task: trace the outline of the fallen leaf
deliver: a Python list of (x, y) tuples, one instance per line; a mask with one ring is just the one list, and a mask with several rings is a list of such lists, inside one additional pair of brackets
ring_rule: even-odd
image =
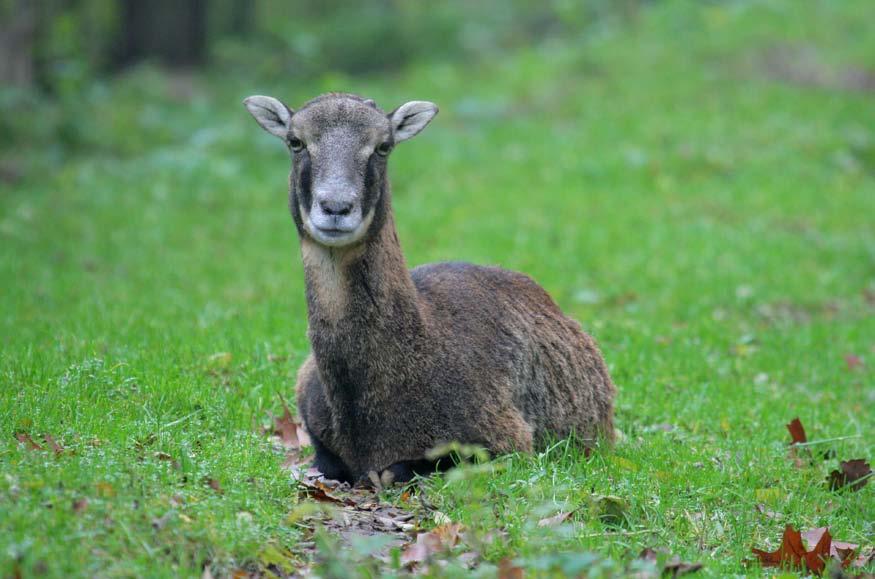
[(331, 493), (332, 489), (321, 480), (310, 481), (302, 479), (298, 479), (298, 483), (309, 497), (320, 502), (327, 502), (351, 506), (356, 506), (356, 502), (350, 498), (346, 497), (338, 497)]
[(411, 566), (429, 561), (434, 555), (442, 550), (442, 545), (439, 537), (433, 533), (428, 532), (417, 535), (415, 542), (408, 545), (401, 554), (400, 560), (403, 565), (407, 566)]
[(109, 483), (104, 481), (98, 481), (95, 485), (98, 495), (104, 498), (109, 498), (115, 496), (115, 490), (113, 486)]
[(464, 528), (461, 524), (451, 523), (438, 526), (429, 532), (418, 533), (415, 541), (407, 546), (401, 554), (401, 563), (406, 566), (411, 567), (421, 563), (428, 563), (436, 554), (448, 551), (460, 543), (461, 533)]
[(439, 539), (444, 548), (450, 548), (456, 546), (460, 541), (461, 532), (464, 530), (464, 525), (457, 523), (450, 523), (436, 527), (432, 531)]
[(89, 502), (87, 498), (81, 497), (83, 498), (75, 499), (72, 503), (72, 508), (73, 512), (78, 514), (83, 512), (88, 508)]
[[(677, 556), (669, 556), (662, 565), (661, 574), (664, 577), (677, 577), (695, 572), (699, 570), (703, 567), (703, 563), (692, 563), (684, 562)], [(661, 549), (645, 548), (639, 555), (639, 559), (650, 562), (657, 565), (659, 564), (659, 553), (669, 555), (669, 553)]]
[(214, 478), (206, 478), (206, 482), (209, 487), (219, 494), (223, 494), (224, 492), (218, 480)]
[(284, 398), (280, 396), (283, 408), (283, 416), (274, 419), (273, 433), (278, 439), (281, 445), (287, 449), (298, 449), (302, 446), (311, 445), (311, 441), (302, 424), (294, 419)]
[(24, 432), (20, 432), (15, 434), (15, 438), (29, 450), (43, 450), (42, 446), (38, 444), (32, 439), (28, 433)]
[(828, 480), (828, 485), (831, 490), (836, 491), (847, 488), (853, 491), (858, 491), (864, 487), (872, 476), (873, 472), (868, 462), (864, 459), (853, 459), (848, 461), (841, 461), (839, 470), (833, 470), (830, 474)]
[(803, 425), (798, 417), (790, 421), (786, 426), (792, 438), (791, 444), (807, 443), (807, 437)]
[(845, 354), (845, 360), (848, 370), (854, 370), (863, 367), (864, 363), (861, 357), (857, 355), (853, 354)]
[(797, 468), (802, 468), (812, 463), (813, 459), (810, 448), (805, 447), (797, 449), (797, 445), (806, 443), (808, 442), (804, 427), (798, 417), (789, 422), (786, 426), (791, 436), (790, 448), (788, 451), (788, 456), (794, 463)]
[[(840, 541), (830, 540), (829, 555), (840, 562), (845, 567), (850, 563), (860, 545)], [(807, 531), (801, 534), (802, 538), (808, 546), (816, 545), (822, 541), (824, 535), (828, 533), (828, 527), (822, 527)]]
[(504, 558), (499, 563), (497, 579), (523, 579), (524, 575), (524, 571), (521, 567), (514, 565), (513, 561), (508, 558)]
[[(780, 547), (775, 552), (769, 552), (753, 548), (752, 550), (763, 567), (783, 567), (787, 566), (801, 569), (820, 575), (826, 567), (827, 561), (834, 558), (843, 566), (849, 565), (853, 556), (853, 550), (848, 554), (848, 548), (851, 544), (839, 542), (834, 548), (832, 538), (827, 528), (816, 529), (806, 533), (810, 543), (815, 543), (811, 550), (806, 549), (802, 534), (789, 525), (785, 529)], [(843, 549), (843, 553), (839, 553), (838, 548)]]
[(64, 449), (51, 435), (47, 434), (43, 437), (45, 442), (53, 451), (56, 455), (60, 455), (64, 453)]
[(863, 550), (858, 558), (852, 562), (851, 567), (863, 567), (871, 563), (875, 562), (875, 547), (870, 547), (867, 549)]
[(784, 518), (782, 514), (769, 510), (762, 504), (756, 504), (755, 509), (761, 514), (770, 519), (777, 520)]
[(568, 511), (566, 512), (561, 512), (553, 516), (541, 519), (538, 523), (538, 527), (554, 527), (559, 525), (565, 522), (573, 515), (575, 511)]

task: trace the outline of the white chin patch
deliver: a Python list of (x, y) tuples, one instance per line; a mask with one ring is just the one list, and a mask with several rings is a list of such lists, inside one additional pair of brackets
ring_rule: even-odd
[(368, 230), (372, 221), (374, 213), (373, 209), (365, 216), (354, 230), (342, 233), (326, 232), (313, 225), (308, 211), (301, 207), (301, 213), (303, 226), (307, 234), (315, 241), (321, 245), (329, 247), (341, 247), (350, 245), (356, 243), (362, 239)]

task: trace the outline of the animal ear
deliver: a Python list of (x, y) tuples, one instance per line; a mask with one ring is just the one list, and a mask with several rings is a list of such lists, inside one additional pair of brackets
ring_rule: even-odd
[(438, 107), (433, 103), (425, 101), (411, 101), (402, 105), (389, 114), (389, 118), (393, 128), (394, 134), (394, 141), (397, 143), (411, 138), (424, 129), (431, 120), (438, 112)]
[(268, 96), (255, 95), (246, 98), (243, 102), (247, 109), (259, 124), (263, 128), (270, 133), (284, 140), (287, 138), (290, 127), (291, 119), (293, 111), (279, 100)]

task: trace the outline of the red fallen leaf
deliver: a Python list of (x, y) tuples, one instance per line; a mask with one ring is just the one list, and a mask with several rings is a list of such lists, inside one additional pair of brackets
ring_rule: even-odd
[[(811, 452), (809, 448), (797, 448), (796, 445), (806, 443), (807, 439), (804, 427), (798, 417), (792, 420), (786, 426), (791, 436), (790, 448), (788, 452), (789, 459), (792, 459), (797, 468), (803, 468), (806, 464), (811, 462)], [(800, 453), (806, 455), (804, 460), (800, 455)]]
[(786, 426), (791, 436), (792, 440), (791, 444), (807, 443), (807, 437), (803, 425), (798, 417), (790, 421)]
[(785, 529), (779, 549), (774, 552), (768, 552), (754, 548), (752, 550), (759, 560), (763, 567), (776, 567), (787, 566), (798, 567), (802, 565), (807, 552), (802, 542), (800, 533), (794, 530), (789, 524)]
[(505, 558), (500, 561), (498, 569), (497, 579), (524, 579), (524, 572), (523, 568), (514, 565), (512, 560), (508, 558)]
[(847, 461), (840, 462), (840, 470), (833, 470), (830, 474), (828, 480), (828, 485), (831, 490), (836, 491), (847, 487), (854, 491), (858, 491), (864, 487), (868, 482), (873, 472), (868, 462), (864, 459), (854, 459)]
[(845, 360), (848, 370), (854, 370), (864, 365), (863, 360), (858, 356), (854, 354), (845, 354)]
[(561, 512), (553, 516), (541, 519), (538, 523), (538, 527), (552, 527), (557, 526), (565, 522), (573, 515), (575, 511), (569, 511), (567, 512)]
[[(753, 548), (752, 550), (763, 567), (794, 567), (809, 571), (817, 575), (822, 574), (828, 560), (834, 557), (844, 566), (850, 564), (853, 554), (847, 555), (848, 543), (837, 542), (839, 546), (834, 548), (832, 538), (827, 528), (812, 530), (809, 535), (812, 540), (816, 538), (816, 543), (811, 550), (807, 550), (802, 540), (802, 534), (789, 525), (785, 529), (781, 544), (778, 550), (774, 552), (768, 552)], [(839, 553), (838, 548), (843, 549), (844, 553)]]
[[(859, 545), (840, 541), (830, 540), (829, 556), (839, 561), (843, 567), (847, 567), (851, 563)], [(828, 527), (821, 527), (804, 532), (801, 535), (807, 545), (818, 545), (828, 533)]]
[(64, 453), (64, 449), (51, 435), (47, 434), (43, 437), (45, 443), (51, 448), (56, 455), (60, 455)]
[(15, 434), (16, 439), (22, 444), (29, 450), (43, 450), (43, 447), (34, 441), (27, 432), (20, 432)]

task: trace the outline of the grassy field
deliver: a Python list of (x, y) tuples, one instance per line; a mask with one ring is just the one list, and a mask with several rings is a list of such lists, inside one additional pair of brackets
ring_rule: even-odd
[[(482, 539), (480, 573), (489, 577), (505, 556), (532, 573), (572, 573), (578, 564), (600, 574), (621, 573), (644, 547), (659, 547), (703, 565), (702, 577), (762, 573), (742, 565), (752, 547), (775, 548), (786, 523), (804, 530), (827, 525), (837, 539), (871, 546), (875, 532), (875, 484), (856, 492), (833, 493), (822, 484), (837, 458), (799, 469), (787, 457), (787, 421), (799, 415), (813, 440), (842, 438), (813, 448), (844, 458), (875, 458), (875, 114), (872, 82), (875, 48), (870, 2), (781, 1), (659, 4), (633, 21), (578, 41), (556, 41), (486, 63), (424, 64), (392, 76), (250, 83), (215, 76), (169, 77), (144, 68), (95, 92), (89, 114), (103, 148), (88, 156), (62, 157), (49, 149), (32, 158), (38, 171), (0, 189), (0, 576), (197, 576), (208, 561), (213, 575), (295, 568), (307, 562), (312, 532), (293, 515), (305, 502), (261, 428), (293, 393), (294, 374), (308, 351), (302, 267), (286, 200), (287, 153), (253, 123), (239, 102), (250, 93), (274, 94), (295, 105), (324, 90), (344, 90), (372, 96), (386, 108), (416, 98), (436, 101), (443, 110), (424, 134), (393, 153), (391, 168), (400, 238), (411, 266), (438, 260), (463, 260), (523, 271), (535, 278), (599, 341), (618, 387), (617, 426), (625, 436), (615, 449), (586, 458), (560, 445), (541, 455), (508, 457), (423, 482), (419, 496)], [(357, 551), (323, 548), (323, 574), (369, 566), (366, 546)], [(538, 527), (538, 519), (572, 508), (577, 512), (561, 527)], [(597, 505), (603, 496), (618, 497), (619, 516), (607, 518)], [(15, 439), (23, 432), (47, 449), (35, 452)], [(58, 457), (43, 440), (47, 433), (65, 449)], [(400, 504), (408, 497), (390, 489), (382, 499)]]

